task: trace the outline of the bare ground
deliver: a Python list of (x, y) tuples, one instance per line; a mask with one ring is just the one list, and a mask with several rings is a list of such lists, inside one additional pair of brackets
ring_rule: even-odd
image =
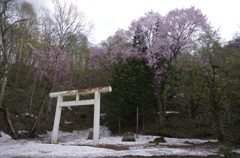
[[(225, 148), (234, 149), (238, 148), (239, 150), (239, 145), (236, 145), (228, 143), (220, 144), (222, 143), (212, 142), (207, 142), (209, 143), (197, 144), (190, 144), (190, 146), (183, 146), (165, 145), (157, 145), (149, 144), (148, 147), (151, 146), (158, 146), (159, 148), (163, 147), (174, 148), (178, 148), (190, 150), (198, 149), (203, 150), (217, 150), (217, 151), (221, 148)], [(176, 155), (158, 156), (159, 155), (151, 156), (134, 156), (130, 155), (121, 157), (122, 158), (225, 158), (223, 157), (225, 156), (220, 156), (216, 154), (217, 155), (199, 156), (180, 156)], [(105, 146), (99, 146), (100, 148), (104, 148), (116, 150), (129, 150), (127, 146), (122, 146), (109, 145)], [(226, 158), (240, 158), (240, 154), (236, 154), (235, 156), (228, 155)], [(108, 157), (104, 157), (107, 158), (116, 158), (115, 157)]]

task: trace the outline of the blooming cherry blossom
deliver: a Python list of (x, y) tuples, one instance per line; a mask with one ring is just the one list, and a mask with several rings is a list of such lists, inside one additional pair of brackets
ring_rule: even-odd
[(36, 71), (36, 77), (39, 77), (44, 79), (50, 83), (55, 87), (62, 88), (67, 87), (71, 87), (72, 81), (73, 80), (69, 79), (69, 75), (73, 73), (71, 69), (71, 65), (73, 61), (69, 55), (65, 52), (61, 50), (58, 48), (51, 48), (47, 51), (41, 51), (36, 49), (36, 48), (29, 44), (32, 49), (32, 54), (34, 55), (34, 59)]

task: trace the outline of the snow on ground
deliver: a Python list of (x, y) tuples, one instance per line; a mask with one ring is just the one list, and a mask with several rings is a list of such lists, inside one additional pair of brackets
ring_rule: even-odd
[[(30, 140), (29, 139), (15, 140), (12, 139), (7, 135), (1, 132), (2, 137), (0, 137), (0, 158), (21, 157), (52, 157), (50, 158), (59, 157), (102, 157), (111, 156), (118, 157), (130, 155), (134, 156), (160, 156), (165, 155), (194, 156), (199, 156), (216, 155), (219, 149), (215, 148), (184, 148), (195, 144), (199, 144), (209, 142), (216, 142), (216, 140), (183, 139), (169, 138), (165, 138), (166, 142), (159, 145), (149, 143), (149, 141), (153, 141), (157, 136), (143, 135), (139, 135), (135, 142), (122, 142), (122, 137), (118, 136), (110, 136), (111, 132), (105, 127), (101, 126), (100, 131), (100, 142), (99, 140), (100, 147), (93, 147), (93, 140), (87, 140), (88, 134), (92, 129), (81, 131), (74, 131), (71, 133), (59, 131), (58, 140), (58, 144), (50, 144), (51, 136), (51, 132), (49, 132), (45, 135), (40, 135), (40, 139)], [(118, 148), (108, 148), (113, 146)], [(171, 146), (179, 146), (177, 147), (169, 147)]]

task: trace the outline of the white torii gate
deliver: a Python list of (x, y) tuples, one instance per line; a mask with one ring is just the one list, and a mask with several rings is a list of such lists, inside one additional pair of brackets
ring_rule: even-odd
[[(93, 137), (93, 145), (95, 146), (99, 145), (99, 138), (100, 118), (100, 93), (109, 92), (113, 91), (112, 90), (111, 86), (106, 86), (108, 87), (101, 87), (85, 89), (78, 90), (66, 91), (50, 93), (50, 97), (53, 98), (58, 98), (57, 100), (57, 104), (56, 109), (54, 122), (52, 134), (52, 138), (51, 142), (52, 144), (56, 144), (57, 143), (57, 139), (59, 127), (60, 120), (62, 107), (74, 106), (89, 105), (94, 105), (94, 118)], [(94, 94), (94, 99), (84, 100), (79, 100), (79, 95), (84, 95), (87, 94)], [(63, 97), (65, 96), (76, 96), (76, 100), (74, 101), (63, 101)]]

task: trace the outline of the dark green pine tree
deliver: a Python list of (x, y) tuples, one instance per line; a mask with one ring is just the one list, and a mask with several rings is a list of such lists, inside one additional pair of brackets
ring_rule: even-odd
[(140, 129), (144, 128), (145, 122), (153, 117), (152, 112), (155, 112), (154, 108), (156, 104), (155, 102), (156, 100), (154, 94), (154, 90), (152, 85), (153, 79), (152, 81), (153, 75), (149, 69), (143, 61), (136, 59), (130, 58), (125, 61), (117, 63), (113, 66), (112, 71), (111, 85), (113, 89), (112, 93), (108, 93), (108, 98), (111, 104), (108, 109), (107, 117), (108, 121), (108, 125), (112, 131), (121, 133), (127, 131), (125, 130), (135, 131), (136, 123), (136, 112), (138, 106), (139, 112), (139, 127)]

